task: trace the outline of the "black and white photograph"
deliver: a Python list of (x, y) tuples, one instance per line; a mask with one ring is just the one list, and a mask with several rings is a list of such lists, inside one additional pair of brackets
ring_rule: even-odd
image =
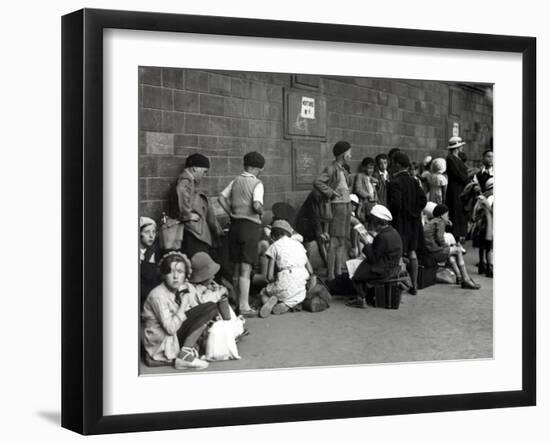
[(275, 2), (206, 0), (198, 2), (127, 0), (6, 2), (2, 32), (2, 231), (3, 357), (1, 382), (4, 442), (99, 442), (228, 443), (337, 442), (343, 439), (404, 443), (539, 442), (547, 441), (550, 385), (543, 380), (550, 367), (548, 307), (550, 247), (546, 129), (550, 116), (550, 89), (543, 84), (550, 71), (550, 29), (542, 2), (491, 3), (468, 0), (450, 4), (431, 0), (381, 2), (285, 0)]
[(191, 69), (183, 67), (143, 66), (138, 67), (139, 121), (139, 263), (140, 375), (292, 368), (483, 359), (493, 358), (493, 274), (499, 270), (493, 264), (494, 161), (499, 146), (493, 146), (493, 84), (483, 83), (282, 73)]

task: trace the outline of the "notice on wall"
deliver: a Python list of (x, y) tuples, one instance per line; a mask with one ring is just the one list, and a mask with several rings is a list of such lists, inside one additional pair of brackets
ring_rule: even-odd
[(454, 124), (453, 122), (452, 137), (459, 137), (459, 123), (455, 122)]
[(302, 118), (309, 119), (315, 119), (315, 99), (313, 98), (302, 96), (301, 101), (301, 111), (300, 115)]
[(310, 190), (313, 182), (317, 176), (320, 170), (321, 152), (321, 146), (319, 142), (301, 141), (296, 141), (292, 143), (292, 163), (293, 185), (293, 190), (299, 190), (306, 189)]

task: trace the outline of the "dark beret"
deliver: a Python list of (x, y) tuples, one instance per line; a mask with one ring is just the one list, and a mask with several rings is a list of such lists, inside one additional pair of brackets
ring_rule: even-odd
[(194, 153), (187, 157), (185, 164), (185, 167), (197, 167), (210, 168), (210, 163), (209, 158), (199, 153)]
[(446, 205), (442, 204), (437, 204), (433, 210), (433, 216), (434, 218), (443, 215), (449, 211), (449, 209)]
[(336, 157), (344, 153), (350, 149), (351, 149), (351, 146), (349, 142), (345, 141), (339, 141), (334, 145), (333, 150), (333, 155)]

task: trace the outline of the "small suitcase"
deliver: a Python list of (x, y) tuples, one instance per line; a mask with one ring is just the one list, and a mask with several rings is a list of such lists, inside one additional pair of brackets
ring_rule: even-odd
[(436, 279), (437, 267), (427, 267), (419, 264), (418, 274), (418, 278), (417, 285), (418, 289), (423, 289), (433, 285), (436, 283)]
[(382, 282), (378, 282), (372, 286), (369, 290), (374, 299), (375, 307), (389, 309), (398, 309), (401, 302), (401, 298), (402, 290), (399, 285), (399, 279)]

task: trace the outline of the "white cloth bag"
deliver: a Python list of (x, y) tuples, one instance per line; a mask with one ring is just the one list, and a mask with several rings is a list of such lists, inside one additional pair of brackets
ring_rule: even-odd
[(237, 332), (239, 322), (241, 325), (241, 334), (242, 332), (242, 323), (236, 319), (227, 321), (223, 320), (218, 320), (210, 327), (206, 345), (206, 351), (205, 358), (209, 361), (219, 361), (236, 359), (240, 359), (240, 357), (235, 339), (236, 335), (240, 335)]

